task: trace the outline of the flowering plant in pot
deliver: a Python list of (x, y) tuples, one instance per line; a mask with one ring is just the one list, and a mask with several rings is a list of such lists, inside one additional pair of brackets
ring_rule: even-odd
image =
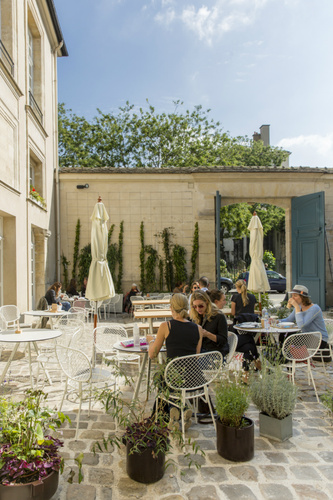
[(254, 454), (254, 425), (253, 421), (244, 415), (249, 406), (249, 399), (248, 388), (241, 381), (241, 372), (235, 375), (233, 379), (222, 377), (215, 391), (216, 401), (215, 405), (218, 416), (217, 423), (217, 451), (222, 457), (232, 461), (246, 461), (252, 459)]
[(284, 441), (292, 436), (292, 413), (295, 407), (297, 400), (297, 388), (289, 381), (288, 376), (282, 369), (281, 365), (277, 365), (271, 370), (267, 370), (264, 362), (260, 374), (253, 374), (250, 380), (250, 395), (253, 402), (260, 411), (259, 418), (259, 423), (260, 435), (280, 441)]
[[(41, 391), (27, 390), (25, 399), (18, 401), (9, 400), (4, 397), (0, 398), (0, 443), (0, 498), (19, 498), (23, 500), (30, 497), (33, 490), (38, 492), (33, 494), (39, 499), (38, 489), (39, 487), (42, 500), (52, 497), (58, 487), (59, 471), (62, 472), (64, 463), (59, 451), (64, 442), (47, 434), (61, 425), (68, 417), (59, 412), (55, 414), (42, 404), (48, 396)], [(15, 488), (19, 486), (19, 493)]]
[(35, 188), (31, 185), (30, 188), (29, 194), (30, 198), (37, 202), (38, 204), (44, 208), (46, 207), (46, 203), (44, 198), (37, 192)]

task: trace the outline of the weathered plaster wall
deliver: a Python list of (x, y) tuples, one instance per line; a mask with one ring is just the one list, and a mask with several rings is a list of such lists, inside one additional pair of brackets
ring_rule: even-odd
[[(195, 221), (199, 223), (199, 252), (198, 275), (207, 275), (214, 283), (215, 275), (215, 229), (214, 198), (217, 190), (221, 193), (222, 205), (240, 202), (258, 202), (274, 204), (286, 209), (286, 259), (288, 286), (291, 286), (291, 201), (293, 197), (325, 190), (326, 227), (329, 245), (333, 253), (333, 170), (301, 168), (297, 169), (255, 168), (240, 168), (223, 167), (215, 169), (165, 170), (160, 171), (144, 170), (113, 169), (91, 170), (62, 169), (60, 173), (61, 229), (61, 249), (68, 259), (72, 261), (76, 222), (79, 217), (82, 223), (80, 248), (90, 241), (90, 215), (100, 194), (110, 217), (110, 222), (116, 225), (112, 241), (117, 241), (120, 221), (124, 220), (124, 270), (123, 289), (127, 290), (131, 283), (139, 281), (139, 253), (140, 247), (139, 232), (141, 220), (145, 225), (145, 244), (151, 244), (161, 252), (163, 251), (154, 234), (166, 227), (174, 227), (175, 241), (186, 247), (190, 258)], [(333, 304), (333, 296), (331, 276), (327, 264), (327, 278), (328, 304)], [(89, 183), (89, 189), (78, 190), (76, 185)]]

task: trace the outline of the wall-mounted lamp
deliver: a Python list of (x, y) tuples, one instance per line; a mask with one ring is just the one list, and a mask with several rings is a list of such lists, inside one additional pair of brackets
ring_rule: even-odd
[(84, 184), (86, 185), (77, 185), (76, 188), (78, 189), (82, 189), (89, 188), (89, 184)]

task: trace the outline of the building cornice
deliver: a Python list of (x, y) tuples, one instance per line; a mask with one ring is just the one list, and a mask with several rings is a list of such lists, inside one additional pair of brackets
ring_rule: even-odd
[(176, 168), (124, 168), (98, 167), (92, 168), (82, 167), (59, 167), (59, 174), (82, 174), (89, 175), (104, 174), (119, 175), (123, 174), (156, 175), (171, 174), (186, 175), (214, 173), (263, 173), (286, 174), (303, 174), (308, 173), (312, 175), (321, 174), (333, 174), (333, 168), (323, 167), (282, 167), (260, 166), (222, 166), (218, 167), (200, 167)]

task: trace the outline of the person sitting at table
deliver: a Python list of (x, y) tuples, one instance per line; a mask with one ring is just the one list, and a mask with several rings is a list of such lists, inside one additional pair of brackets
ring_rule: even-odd
[(175, 285), (175, 287), (173, 291), (174, 295), (176, 293), (186, 293), (186, 291), (188, 287), (189, 286), (182, 281), (178, 281)]
[(88, 278), (86, 277), (84, 277), (83, 282), (81, 288), (81, 296), (84, 297), (85, 297), (86, 290)]
[[(238, 280), (235, 284), (237, 293), (232, 296), (231, 301), (231, 313), (234, 317), (234, 325), (238, 322), (238, 318), (244, 315), (245, 320), (253, 321), (257, 319), (254, 310), (256, 302), (256, 297), (252, 294), (247, 292), (247, 287), (244, 280)], [(260, 369), (261, 365), (256, 345), (254, 339), (253, 334), (249, 333), (243, 333), (239, 334), (236, 329), (230, 328), (237, 335), (238, 339), (236, 351), (243, 353), (243, 369), (244, 371), (243, 382), (247, 383), (248, 381), (250, 364), (254, 361), (255, 368)]]
[[(288, 301), (287, 306), (289, 309), (293, 307), (291, 314), (287, 317), (281, 320), (281, 322), (296, 322), (297, 325), (303, 333), (320, 331), (322, 335), (322, 340), (319, 349), (324, 349), (323, 358), (325, 362), (330, 362), (331, 360), (328, 344), (328, 335), (322, 311), (319, 305), (312, 303), (308, 288), (302, 285), (295, 285), (290, 293), (291, 295)], [(316, 361), (321, 361), (321, 357), (314, 356), (312, 359)], [(280, 334), (280, 342), (284, 340), (284, 334)]]
[(67, 295), (70, 296), (79, 296), (79, 293), (76, 288), (77, 288), (77, 282), (75, 278), (72, 278), (66, 290)]
[(62, 284), (59, 282), (55, 282), (54, 284), (50, 286), (45, 295), (45, 297), (48, 303), (48, 305), (57, 304), (61, 305), (62, 306), (62, 310), (68, 311), (69, 310), (71, 306), (69, 302), (60, 300), (60, 295)]
[(134, 282), (131, 287), (131, 290), (125, 294), (123, 301), (123, 304), (124, 312), (131, 313), (132, 311), (132, 306), (131, 297), (135, 296), (140, 293), (140, 292), (136, 284)]
[(217, 308), (217, 309), (221, 311), (225, 305), (226, 303), (226, 298), (224, 293), (217, 289), (216, 289), (206, 292), (208, 295), (213, 305), (214, 304)]
[(232, 295), (231, 302), (231, 312), (232, 316), (236, 317), (243, 313), (254, 314), (254, 310), (256, 302), (256, 297), (252, 294), (247, 292), (247, 288), (245, 280), (238, 280), (235, 284), (236, 289), (237, 293)]
[[(147, 339), (149, 343), (149, 348), (148, 352), (150, 359), (155, 359), (162, 347), (165, 341), (167, 359), (170, 360), (179, 357), (201, 353), (202, 337), (202, 331), (201, 327), (188, 320), (188, 301), (185, 295), (178, 293), (172, 296), (170, 300), (170, 306), (172, 317), (171, 321), (163, 322), (159, 327), (156, 338), (147, 334)], [(179, 410), (173, 406), (170, 410), (170, 415), (169, 426), (174, 427), (179, 427), (178, 421), (180, 417)], [(189, 409), (184, 411), (185, 425), (185, 429), (189, 429), (191, 422), (192, 410)], [(163, 410), (167, 415), (169, 412), (169, 408), (164, 407)], [(156, 403), (152, 412), (155, 413)]]
[(223, 357), (227, 355), (229, 351), (228, 338), (228, 328), (226, 319), (224, 315), (211, 301), (208, 294), (201, 290), (196, 290), (191, 297), (191, 303), (190, 316), (193, 321), (203, 328), (202, 352), (218, 351), (222, 353)]

